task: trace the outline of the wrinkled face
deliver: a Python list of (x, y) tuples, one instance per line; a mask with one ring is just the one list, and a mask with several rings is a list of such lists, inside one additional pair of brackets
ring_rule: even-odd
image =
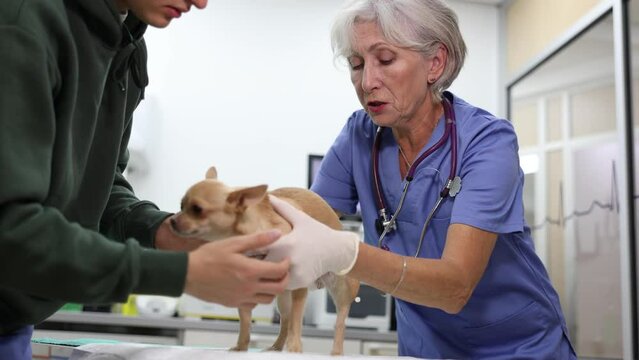
[(396, 126), (427, 113), (432, 106), (432, 96), (428, 88), (428, 76), (432, 66), (432, 61), (427, 59), (419, 52), (393, 45), (384, 38), (377, 24), (373, 22), (359, 22), (354, 25), (354, 37), (352, 45), (353, 54), (347, 58), (350, 65), (351, 79), (360, 102), (376, 124), (381, 126), (392, 127)]
[(205, 8), (208, 0), (115, 0), (117, 8), (121, 11), (131, 11), (142, 21), (154, 27), (161, 28), (167, 27), (172, 20), (178, 18), (184, 13), (188, 12), (192, 5), (199, 9)]

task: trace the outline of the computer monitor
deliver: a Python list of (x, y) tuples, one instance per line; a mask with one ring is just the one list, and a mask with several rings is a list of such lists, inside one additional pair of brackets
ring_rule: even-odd
[[(308, 166), (307, 185), (309, 190), (319, 170), (322, 161), (324, 157), (323, 155), (313, 154), (308, 154)], [(361, 222), (361, 209), (359, 204), (357, 204), (356, 210), (355, 214), (342, 214), (340, 217), (341, 220), (350, 220), (358, 222)]]
[(315, 154), (309, 154), (308, 157), (308, 162), (307, 185), (309, 189), (310, 189), (314, 179), (319, 170), (322, 161), (324, 156), (323, 155)]

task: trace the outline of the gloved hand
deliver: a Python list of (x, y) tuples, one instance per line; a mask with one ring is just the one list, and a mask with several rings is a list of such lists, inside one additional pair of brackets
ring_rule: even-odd
[(271, 261), (280, 261), (285, 258), (290, 258), (291, 264), (287, 289), (291, 290), (299, 288), (307, 287), (323, 275), (330, 272), (340, 275), (344, 275), (350, 272), (356, 261), (359, 249), (360, 240), (358, 235), (352, 232), (335, 230), (317, 221), (288, 203), (273, 196), (269, 196), (271, 203), (277, 212), (289, 222), (293, 228), (291, 232), (267, 247), (268, 253), (265, 259)]

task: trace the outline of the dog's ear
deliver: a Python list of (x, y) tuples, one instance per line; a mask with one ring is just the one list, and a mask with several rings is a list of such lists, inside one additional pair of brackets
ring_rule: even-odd
[(213, 166), (207, 170), (205, 177), (205, 179), (209, 179), (216, 180), (217, 178), (217, 171), (215, 167)]
[(227, 198), (227, 203), (228, 203), (242, 210), (249, 206), (251, 206), (261, 202), (266, 195), (267, 185), (259, 185), (257, 186), (244, 188), (231, 192)]

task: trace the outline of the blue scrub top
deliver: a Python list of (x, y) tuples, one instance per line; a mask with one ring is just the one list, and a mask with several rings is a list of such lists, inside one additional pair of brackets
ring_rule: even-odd
[[(497, 242), (484, 274), (465, 307), (457, 314), (449, 314), (439, 309), (417, 305), (396, 299), (396, 311), (399, 351), (400, 355), (434, 358), (572, 359), (576, 357), (567, 336), (567, 330), (557, 294), (542, 263), (535, 252), (529, 229), (525, 222), (522, 196), (523, 174), (519, 164), (517, 139), (511, 123), (454, 97), (453, 104), (457, 122), (458, 152), (458, 174), (462, 180), (461, 192), (454, 198), (446, 198), (428, 228), (419, 257), (441, 259), (450, 223), (462, 223), (498, 234)], [(377, 212), (372, 171), (372, 151), (376, 128), (366, 112), (361, 109), (352, 115), (324, 158), (311, 188), (335, 209), (344, 213), (354, 213), (359, 202), (361, 209), (366, 243), (377, 246), (378, 238), (375, 223)], [(397, 230), (387, 235), (384, 242), (395, 253), (414, 257), (424, 222), (448, 176), (451, 164), (450, 139), (447, 143), (420, 164), (410, 185), (403, 208), (398, 218)], [(397, 206), (404, 186), (400, 173), (398, 147), (390, 130), (383, 131), (379, 157), (379, 170), (384, 196), (391, 215)], [(446, 125), (442, 117), (422, 152), (434, 144), (443, 134)]]

